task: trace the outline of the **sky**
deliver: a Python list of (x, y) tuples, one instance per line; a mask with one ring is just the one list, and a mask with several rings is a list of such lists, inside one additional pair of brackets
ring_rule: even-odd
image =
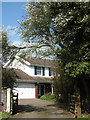
[(25, 6), (26, 2), (2, 2), (2, 25), (6, 30), (7, 28), (8, 36), (9, 41), (12, 41), (16, 46), (21, 41), (23, 40), (19, 38), (19, 34), (17, 34), (17, 29), (15, 28), (19, 27), (19, 23), (16, 21), (18, 20), (22, 21), (23, 19), (22, 15), (23, 17), (26, 13), (25, 10)]
[[(16, 21), (18, 20), (22, 21), (23, 19), (23, 17), (21, 17), (26, 15), (25, 6), (25, 4), (28, 2), (2, 2), (2, 26), (6, 29), (7, 29), (8, 36), (8, 40), (13, 44), (16, 46), (23, 46), (27, 45), (24, 41), (23, 43), (23, 39), (20, 39), (19, 34), (17, 34), (17, 30), (18, 31), (16, 28), (20, 26), (18, 22)], [(34, 52), (33, 55), (34, 57)]]

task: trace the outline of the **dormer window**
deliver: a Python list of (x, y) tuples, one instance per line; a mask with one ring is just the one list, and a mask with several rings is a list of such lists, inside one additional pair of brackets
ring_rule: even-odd
[(37, 75), (41, 75), (41, 67), (37, 67)]

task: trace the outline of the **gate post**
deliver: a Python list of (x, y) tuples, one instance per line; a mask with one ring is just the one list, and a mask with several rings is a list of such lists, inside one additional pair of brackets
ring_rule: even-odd
[(10, 112), (10, 97), (11, 89), (9, 88), (7, 88), (7, 110), (6, 110), (9, 114)]
[(13, 93), (11, 93), (11, 98), (10, 96), (11, 101), (10, 105), (11, 109), (10, 112), (11, 110), (11, 114), (13, 114)]

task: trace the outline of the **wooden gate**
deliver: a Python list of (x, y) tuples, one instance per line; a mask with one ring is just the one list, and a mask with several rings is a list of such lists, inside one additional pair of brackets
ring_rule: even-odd
[(82, 116), (81, 115), (81, 106), (80, 99), (80, 95), (77, 96), (73, 95), (71, 96), (70, 109), (70, 113), (71, 111), (74, 115), (75, 113), (75, 118)]
[(11, 92), (11, 102), (10, 106), (11, 110), (11, 114), (15, 114), (17, 112), (18, 108), (18, 92), (15, 96), (15, 94), (12, 93), (14, 92)]

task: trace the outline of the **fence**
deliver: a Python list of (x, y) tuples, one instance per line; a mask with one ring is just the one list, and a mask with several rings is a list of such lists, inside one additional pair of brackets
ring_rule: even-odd
[(73, 94), (71, 97), (70, 108), (70, 113), (71, 111), (74, 115), (75, 113), (75, 96)]
[(75, 113), (75, 118), (82, 116), (81, 115), (81, 106), (80, 99), (80, 95), (77, 96), (73, 95), (71, 96), (70, 109), (70, 113), (71, 111), (74, 115)]
[(18, 108), (18, 92), (15, 96), (13, 93), (11, 89), (9, 88), (2, 91), (2, 102), (1, 100), (2, 104), (2, 112), (7, 112), (12, 114), (16, 113), (16, 112)]
[(14, 114), (17, 112), (18, 106), (18, 92), (15, 96), (12, 92), (11, 97), (11, 105), (10, 103), (11, 109), (11, 113)]

